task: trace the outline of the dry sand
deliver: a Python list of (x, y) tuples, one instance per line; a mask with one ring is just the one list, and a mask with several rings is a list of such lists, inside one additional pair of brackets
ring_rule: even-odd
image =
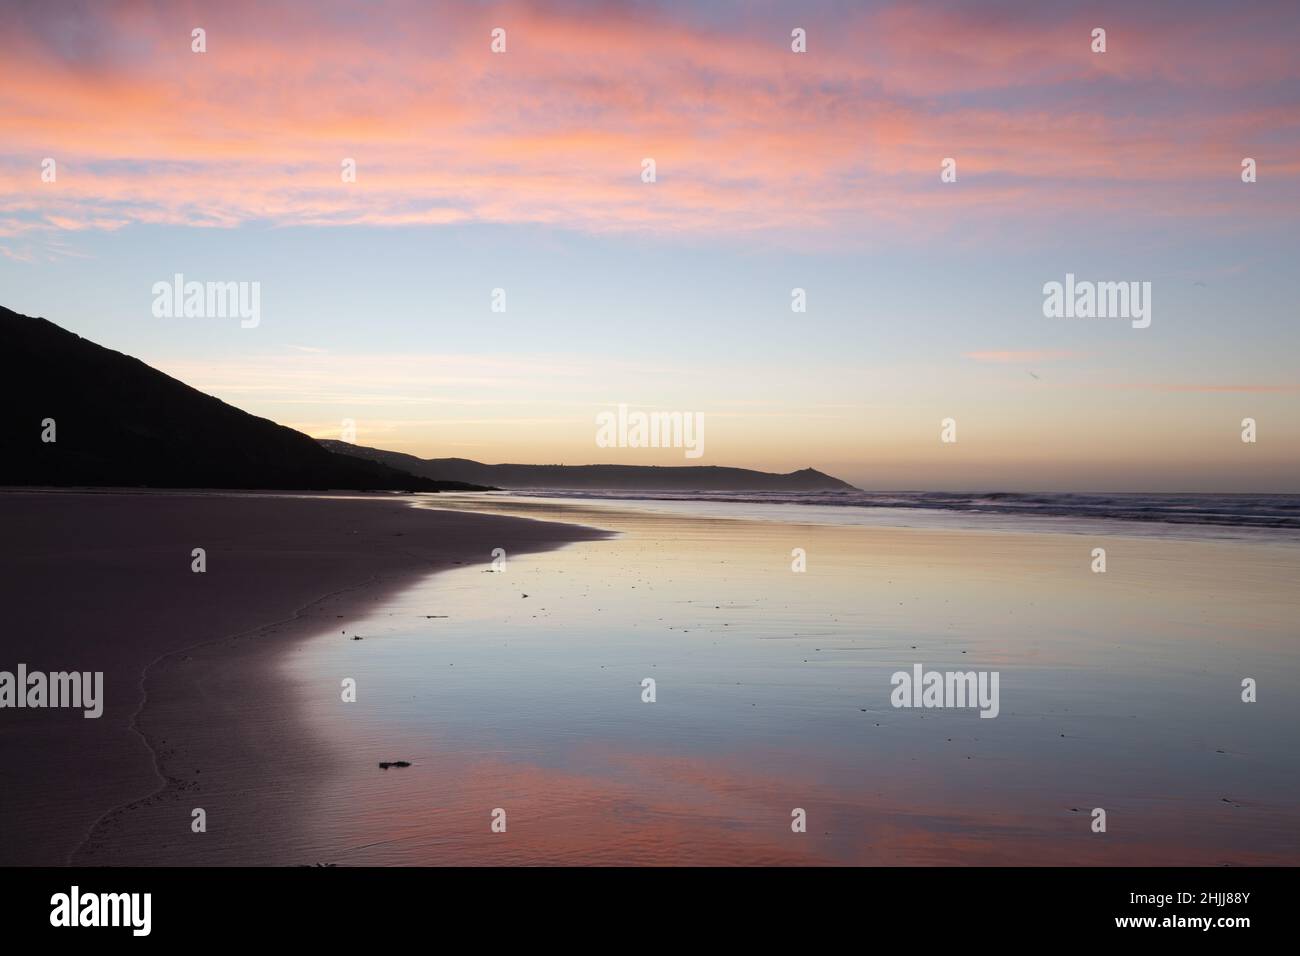
[[(398, 496), (300, 496), (205, 493), (7, 491), (0, 494), (0, 576), (8, 594), (8, 626), (0, 637), (0, 670), (103, 671), (105, 710), (100, 719), (85, 719), (80, 710), (0, 710), (0, 865), (246, 863), (311, 862), (311, 834), (293, 832), (328, 759), (301, 721), (292, 687), (275, 662), (306, 637), (336, 628), (341, 633), (364, 608), (431, 572), (461, 564), (490, 563), (493, 548), (524, 554), (602, 536), (593, 529), (514, 518), (411, 508)], [(191, 835), (191, 810), (199, 806), (209, 813), (208, 834)], [(193, 548), (206, 549), (207, 572), (191, 571)]]

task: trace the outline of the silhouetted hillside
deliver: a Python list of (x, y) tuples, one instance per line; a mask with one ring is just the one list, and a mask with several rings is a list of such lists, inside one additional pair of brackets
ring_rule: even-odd
[(711, 466), (543, 465), (500, 464), (491, 465), (460, 458), (423, 459), (406, 454), (354, 445), (335, 440), (322, 440), (320, 444), (331, 450), (386, 464), (410, 473), (438, 479), (486, 484), (509, 489), (539, 488), (560, 489), (667, 491), (813, 491), (852, 490), (854, 486), (810, 468), (786, 474), (775, 474), (740, 468)]
[[(0, 485), (107, 486), (250, 489), (482, 490), (480, 486), (432, 481), (426, 477), (406, 474), (382, 464), (332, 453), (304, 434), (247, 413), (192, 388), (128, 356), (96, 345), (43, 319), (27, 317), (0, 306), (0, 405), (7, 423), (0, 430)], [(42, 441), (46, 419), (53, 419), (55, 442)]]

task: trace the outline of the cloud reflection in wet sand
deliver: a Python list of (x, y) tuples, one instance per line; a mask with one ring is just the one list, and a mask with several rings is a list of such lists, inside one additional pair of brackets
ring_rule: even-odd
[[(1300, 679), (1289, 627), (1300, 548), (1252, 543), (1104, 539), (1130, 569), (1102, 581), (1086, 569), (1092, 535), (952, 533), (688, 518), (610, 507), (597, 516), (580, 503), (506, 501), (497, 507), (613, 527), (623, 536), (510, 562), (504, 576), (473, 567), (434, 577), (356, 623), (364, 643), (321, 637), (294, 660), (294, 677), (329, 691), (306, 705), (306, 716), (336, 756), (337, 768), (314, 799), (309, 821), (324, 858), (347, 864), (1293, 864), (1300, 859), (1293, 794), (1300, 764), (1279, 727), (1294, 725), (1294, 705), (1284, 702)], [(1002, 714), (983, 721), (972, 712), (894, 710), (888, 704), (889, 673), (916, 660), (937, 667), (1002, 669)], [(1245, 706), (1237, 700), (1237, 674), (1268, 673), (1273, 702)], [(360, 703), (340, 710), (334, 691), (340, 672), (358, 677)], [(808, 547), (816, 573), (791, 574), (787, 555), (796, 542)], [(658, 702), (641, 703), (639, 680), (650, 674), (658, 681)], [(808, 810), (808, 833), (790, 832), (794, 807)], [(490, 812), (506, 808), (508, 833), (490, 832)], [(1108, 812), (1108, 833), (1089, 831), (1095, 806)], [(379, 771), (380, 759), (410, 759), (409, 769)]]

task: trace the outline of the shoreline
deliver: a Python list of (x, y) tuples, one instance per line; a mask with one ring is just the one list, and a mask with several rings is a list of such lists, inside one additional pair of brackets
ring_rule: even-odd
[[(80, 537), (72, 551), (38, 520), (40, 549), (77, 573), (67, 597), (44, 611), (67, 634), (84, 589), (93, 597), (103, 559), (157, 569), (156, 523), (169, 530), (168, 569), (196, 520), (217, 521), (242, 550), (210, 549), (207, 577), (183, 569), (168, 585), (190, 587), (188, 602), (114, 579), (101, 605), (114, 625), (168, 613), (173, 626), (158, 653), (137, 658), (138, 705), (118, 730), (145, 758), (123, 796), (74, 821), (60, 786), (111, 793), (95, 763), (123, 742), (95, 749), (80, 713), (28, 722), (61, 730), (81, 773), (25, 786), (39, 833), (75, 829), (56, 862), (84, 865), (407, 865), (540, 863), (977, 863), (1021, 866), (1067, 854), (1077, 864), (1244, 864), (1294, 859), (1290, 812), (1279, 802), (1293, 758), (1269, 728), (1287, 726), (1294, 709), (1284, 692), (1242, 709), (1237, 678), (1267, 673), (1271, 688), (1295, 686), (1289, 582), (1295, 549), (1231, 542), (1025, 534), (745, 521), (469, 494), (372, 500), (228, 496), (102, 497), (59, 518)], [(998, 669), (1006, 697), (997, 722), (891, 709), (887, 691), (890, 671), (915, 665)], [(180, 639), (175, 620), (216, 628), (249, 602), (274, 610), (249, 627)], [(41, 745), (10, 736), (2, 725), (0, 780), (44, 757)], [(1082, 806), (1105, 806), (1126, 823), (1112, 842), (1076, 826)], [(817, 840), (787, 845), (785, 813), (808, 804), (821, 822)], [(94, 544), (115, 508), (130, 517), (138, 539)], [(972, 788), (960, 807), (932, 799), (928, 779)], [(512, 839), (493, 838), (482, 814), (509, 805)], [(496, 546), (521, 559), (504, 578), (484, 578)], [(666, 706), (645, 710), (640, 679), (658, 678)], [(1090, 570), (1092, 543), (1105, 543), (1114, 567), (1103, 577)], [(1203, 836), (1186, 846), (1166, 823), (1193, 819)], [(119, 716), (126, 683), (107, 681), (109, 717)], [(340, 703), (339, 678), (356, 678), (358, 703)], [(809, 554), (808, 575), (790, 573), (792, 546)], [(217, 583), (224, 605), (191, 606)], [(190, 831), (195, 808), (206, 813), (206, 832)], [(65, 507), (48, 495), (44, 522)], [(1099, 763), (1095, 747), (1123, 742)]]
[[(25, 595), (0, 654), (11, 664), (23, 661), (33, 668), (102, 671), (105, 676), (105, 713), (95, 721), (67, 711), (8, 710), (0, 748), (0, 815), (13, 823), (0, 865), (128, 864), (153, 865), (217, 863), (235, 849), (226, 811), (261, 814), (260, 789), (291, 805), (303, 799), (327, 757), (301, 719), (279, 662), (304, 642), (363, 614), (364, 608), (440, 571), (480, 562), (487, 565), (496, 546), (514, 556), (608, 536), (593, 528), (412, 506), (437, 501), (426, 496), (250, 494), (246, 493), (58, 491), (5, 491), (0, 502), (10, 535), (0, 568), (17, 593)], [(203, 806), (209, 814), (207, 834), (190, 832), (191, 808)], [(207, 571), (191, 572), (191, 547), (206, 547)]]
[[(1288, 726), (1295, 675), (1288, 582), (1297, 552), (1232, 543), (784, 524), (665, 515), (630, 506), (601, 520), (574, 503), (464, 496), (440, 504), (564, 522), (599, 523), (622, 534), (600, 546), (547, 553), (521, 566), (516, 583), (536, 601), (501, 603), (475, 569), (441, 577), (376, 610), (365, 625), (383, 639), (369, 652), (328, 638), (313, 642), (293, 668), (315, 688), (355, 667), (372, 694), (354, 712), (317, 693), (313, 723), (345, 758), (313, 820), (338, 865), (698, 864), (1029, 865), (1069, 859), (1074, 865), (1255, 864), (1296, 858), (1284, 781), (1295, 761), (1273, 728)], [(1000, 672), (1002, 699), (997, 721), (960, 711), (893, 708), (890, 674), (920, 662), (932, 669)], [(1240, 704), (1239, 676), (1267, 674), (1275, 696), (1250, 708)], [(1123, 824), (1105, 840), (1089, 830), (1086, 809), (1104, 806)], [(789, 808), (806, 807), (819, 826), (790, 843)], [(419, 619), (432, 603), (463, 625), (445, 632)], [(509, 840), (488, 832), (487, 811), (509, 808)], [(651, 709), (640, 696), (645, 676), (656, 678), (661, 701)], [(1111, 552), (1106, 576), (1090, 569), (1095, 543)], [(807, 574), (791, 573), (793, 546), (807, 550)], [(374, 760), (410, 759), (407, 770), (380, 773)]]

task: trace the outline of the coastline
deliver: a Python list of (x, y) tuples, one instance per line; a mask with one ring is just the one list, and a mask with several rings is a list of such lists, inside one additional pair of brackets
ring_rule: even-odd
[[(104, 672), (104, 714), (94, 721), (70, 711), (10, 710), (0, 741), (0, 815), (11, 824), (0, 865), (249, 863), (274, 861), (255, 852), (262, 840), (231, 844), (220, 825), (228, 813), (270, 813), (299, 804), (324, 768), (325, 756), (302, 725), (278, 663), (295, 645), (363, 613), (363, 609), (430, 575), (460, 565), (490, 562), (493, 548), (524, 554), (606, 536), (593, 528), (410, 507), (426, 498), (384, 495), (287, 495), (180, 491), (155, 493), (130, 490), (5, 491), (0, 498), (8, 539), (0, 569), (18, 601), (0, 666)], [(209, 814), (207, 834), (191, 834), (191, 809), (202, 806)], [(206, 548), (207, 572), (191, 571), (191, 550)]]

